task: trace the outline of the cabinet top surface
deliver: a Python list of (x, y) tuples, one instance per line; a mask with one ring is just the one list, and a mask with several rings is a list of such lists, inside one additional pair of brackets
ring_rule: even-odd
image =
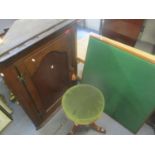
[(15, 21), (11, 28), (9, 30), (4, 37), (1, 43), (0, 44), (0, 62), (2, 62), (13, 56), (17, 54), (26, 48), (30, 46), (44, 38), (53, 33), (70, 24), (75, 20), (54, 19), (23, 19)]

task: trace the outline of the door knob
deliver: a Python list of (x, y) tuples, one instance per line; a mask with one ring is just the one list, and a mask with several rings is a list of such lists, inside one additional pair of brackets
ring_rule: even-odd
[(50, 68), (53, 69), (54, 69), (54, 65), (51, 65)]
[(34, 62), (37, 60), (33, 58), (31, 59), (33, 63)]
[(0, 76), (3, 77), (4, 77), (4, 73), (0, 73)]

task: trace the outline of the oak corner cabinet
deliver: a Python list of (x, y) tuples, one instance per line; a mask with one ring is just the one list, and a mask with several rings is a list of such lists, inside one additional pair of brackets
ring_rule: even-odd
[[(37, 128), (40, 128), (49, 117), (49, 116), (55, 112), (58, 107), (60, 107), (60, 101), (61, 97), (65, 90), (76, 83), (75, 77), (77, 73), (76, 54), (76, 20), (43, 20), (35, 21), (17, 21), (16, 27), (21, 27), (23, 23), (30, 23), (32, 26), (32, 33), (27, 35), (28, 39), (25, 36), (24, 40), (22, 35), (20, 41), (17, 40), (14, 44), (15, 46), (10, 46), (8, 51), (8, 46), (2, 48), (7, 49), (0, 55), (0, 70), (7, 85), (16, 97), (23, 108), (28, 115), (31, 119)], [(37, 29), (39, 27), (34, 27), (35, 23), (37, 26), (39, 22), (43, 28), (41, 29)], [(20, 37), (20, 32), (16, 38)], [(10, 28), (9, 32), (13, 34)], [(33, 31), (38, 31), (35, 34)], [(33, 29), (35, 28), (38, 30)]]

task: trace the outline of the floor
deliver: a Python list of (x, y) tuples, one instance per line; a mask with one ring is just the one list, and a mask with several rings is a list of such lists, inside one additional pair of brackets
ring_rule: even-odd
[[(45, 126), (38, 130), (35, 129), (35, 127), (29, 118), (25, 113), (21, 107), (22, 106), (12, 103), (10, 103), (10, 107), (14, 110), (13, 116), (13, 120), (8, 126), (1, 134), (4, 135), (63, 135), (67, 134), (70, 130), (73, 124), (72, 122), (68, 120), (64, 114), (62, 109), (61, 109), (47, 122)], [(107, 130), (106, 134), (109, 135), (132, 135), (132, 133), (125, 128), (120, 124), (104, 113), (103, 113), (101, 118), (97, 121), (97, 124), (102, 126)], [(88, 127), (82, 127), (75, 133), (78, 135), (97, 135), (101, 133), (99, 133), (93, 130)], [(145, 124), (144, 124), (137, 134), (140, 135), (153, 135), (154, 131), (149, 125)], [(89, 31), (84, 31), (86, 30), (79, 29), (77, 36), (79, 40), (80, 39), (85, 36), (88, 35)], [(78, 67), (78, 71), (82, 72), (82, 67), (81, 63)]]
[[(12, 102), (10, 106), (11, 106), (14, 112), (13, 115), (13, 122), (9, 124), (9, 126), (0, 134), (5, 135), (64, 135), (68, 133), (72, 127), (73, 123), (67, 119), (62, 109), (61, 109), (47, 122), (45, 126), (38, 130), (35, 129), (35, 127), (29, 118), (25, 113), (21, 107), (20, 105), (17, 105), (13, 103)], [(97, 121), (97, 124), (103, 126), (106, 130), (106, 135), (132, 135), (132, 133), (125, 128), (120, 124), (104, 113), (103, 113), (101, 118)], [(88, 127), (80, 127), (76, 133), (78, 135), (101, 135), (101, 133), (99, 133)], [(153, 129), (148, 125), (146, 124), (144, 124), (137, 134), (140, 135), (153, 135), (154, 133)]]

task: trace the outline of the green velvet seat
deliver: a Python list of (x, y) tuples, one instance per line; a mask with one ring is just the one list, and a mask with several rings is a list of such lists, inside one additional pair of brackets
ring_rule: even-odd
[(104, 96), (103, 95), (101, 91), (97, 88), (91, 85), (85, 84), (79, 84), (77, 85), (72, 87), (67, 90), (63, 96), (62, 101), (62, 106), (65, 113), (67, 117), (71, 120), (77, 125), (88, 125), (94, 122), (100, 117), (103, 112), (105, 104)]

